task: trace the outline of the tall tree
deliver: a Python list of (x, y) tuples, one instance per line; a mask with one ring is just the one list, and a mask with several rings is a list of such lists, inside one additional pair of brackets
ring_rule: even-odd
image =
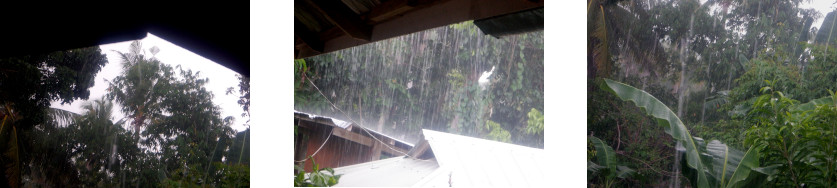
[(154, 119), (162, 114), (162, 108), (159, 106), (166, 91), (167, 84), (172, 80), (173, 72), (171, 67), (162, 63), (154, 57), (147, 57), (142, 51), (141, 42), (135, 41), (131, 43), (128, 53), (119, 52), (122, 62), (122, 74), (116, 77), (110, 84), (108, 97), (121, 104), (121, 110), (131, 118), (130, 122), (134, 129), (134, 134), (139, 134), (142, 128)]
[(0, 100), (0, 117), (3, 125), (0, 129), (0, 149), (3, 153), (0, 165), (5, 178), (0, 178), (0, 184), (15, 187), (21, 186), (21, 172), (38, 153), (30, 153), (28, 149), (41, 142), (32, 138), (32, 128), (37, 125), (45, 123), (49, 114), (49, 106), (51, 101), (59, 101), (63, 104), (80, 99), (87, 99), (90, 93), (88, 88), (93, 86), (95, 76), (108, 61), (97, 46), (77, 49), (40, 54), (34, 54), (25, 56), (0, 58), (0, 62), (3, 66), (0, 70)]

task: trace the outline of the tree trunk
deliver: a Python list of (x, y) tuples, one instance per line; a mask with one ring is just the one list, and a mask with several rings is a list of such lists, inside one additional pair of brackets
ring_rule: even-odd
[(710, 60), (707, 65), (706, 73), (707, 77), (707, 81), (705, 85), (706, 89), (706, 91), (704, 96), (703, 103), (701, 111), (701, 116), (700, 123), (703, 124), (704, 124), (705, 115), (706, 103), (707, 100), (706, 100), (711, 93), (711, 87), (709, 87), (711, 84), (711, 79), (710, 70), (712, 62)]
[(375, 129), (379, 132), (382, 132), (383, 126), (386, 122), (388, 118), (390, 109), (391, 108), (386, 106), (382, 108), (380, 117), (378, 122), (377, 129)]
[[(730, 65), (730, 67), (728, 73), (727, 85), (726, 90), (729, 91), (731, 86), (731, 80), (733, 69), (735, 60), (731, 61), (734, 64)], [(738, 58), (739, 54), (739, 47), (740, 43), (737, 43), (736, 46), (736, 54), (734, 58), (734, 59)]]
[(683, 112), (683, 107), (685, 92), (686, 87), (685, 86), (686, 75), (685, 74), (686, 69), (685, 56), (686, 55), (685, 51), (687, 44), (687, 39), (683, 39), (682, 41), (681, 39), (681, 54), (680, 59), (681, 63), (681, 67), (680, 82), (678, 86), (678, 107), (677, 116), (682, 118)]

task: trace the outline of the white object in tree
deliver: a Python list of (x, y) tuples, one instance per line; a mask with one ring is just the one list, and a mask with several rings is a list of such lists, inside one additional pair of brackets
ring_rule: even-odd
[(492, 69), (489, 71), (483, 72), (483, 73), (480, 77), (478, 81), (479, 84), (482, 90), (485, 90), (487, 86), (489, 83), (488, 76), (489, 78), (494, 71), (495, 70), (495, 66), (492, 66)]

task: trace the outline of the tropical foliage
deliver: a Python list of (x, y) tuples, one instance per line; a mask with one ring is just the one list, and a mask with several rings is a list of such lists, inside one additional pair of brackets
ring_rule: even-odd
[[(200, 77), (200, 73), (164, 64), (152, 56), (159, 51), (152, 47), (150, 57), (143, 53), (140, 42), (133, 42), (126, 53), (120, 52), (123, 72), (110, 82), (107, 97), (85, 102), (82, 106), (84, 112), (80, 114), (49, 107), (51, 101), (69, 103), (79, 99), (87, 99), (96, 74), (108, 61), (98, 47), (94, 47), (0, 59), (0, 89), (0, 124), (0, 168), (5, 177), (0, 180), (1, 187), (98, 187), (171, 186), (232, 187), (249, 186), (249, 129), (236, 134), (231, 128), (233, 117), (222, 118), (219, 107), (212, 101), (214, 95), (204, 87), (210, 80)], [(242, 98), (240, 103), (247, 112), (249, 104), (249, 79), (240, 77)], [(121, 110), (129, 117), (117, 120), (112, 114), (115, 109)]]
[[(12, 187), (19, 187), (26, 183), (22, 182), (32, 170), (31, 166), (40, 164), (39, 159), (60, 157), (36, 149), (44, 147), (38, 137), (40, 130), (36, 127), (43, 127), (47, 121), (68, 121), (70, 115), (64, 111), (49, 109), (50, 101), (59, 101), (63, 104), (70, 103), (75, 100), (88, 98), (90, 94), (88, 88), (92, 87), (96, 73), (108, 62), (97, 46), (63, 51), (14, 57), (6, 57), (0, 58), (0, 89), (0, 116), (2, 123), (0, 127), (0, 170), (4, 175), (0, 180), (0, 185)], [(42, 169), (51, 172), (62, 171), (62, 168)], [(60, 118), (52, 118), (57, 117), (64, 115)]]
[[(319, 164), (314, 161), (312, 156), (308, 158), (312, 161), (314, 167), (312, 172), (306, 173), (302, 165), (295, 165), (295, 169), (297, 172), (294, 178), (294, 187), (330, 187), (336, 185), (342, 175), (334, 174), (334, 170), (331, 168), (326, 168), (320, 169)], [(324, 173), (328, 171), (328, 174)]]
[[(588, 36), (588, 91), (587, 130), (588, 138), (598, 138), (613, 150), (615, 163), (636, 171), (625, 178), (608, 178), (607, 173), (594, 173), (587, 183), (593, 187), (611, 185), (645, 187), (690, 185), (694, 187), (729, 187), (744, 186), (767, 187), (833, 187), (837, 179), (834, 174), (833, 121), (831, 111), (837, 72), (834, 65), (837, 60), (833, 32), (836, 12), (828, 13), (822, 25), (814, 24), (826, 14), (801, 7), (809, 1), (786, 0), (744, 1), (740, 0), (678, 1), (589, 0), (587, 10)], [(601, 157), (594, 143), (588, 146), (588, 163), (603, 166), (592, 160)], [(726, 163), (718, 162), (720, 150), (725, 150)], [(730, 168), (742, 164), (747, 168)]]
[(429, 129), (541, 148), (543, 147), (543, 91), (543, 52), (544, 36), (542, 31), (538, 31), (496, 38), (484, 34), (470, 21), (431, 29), (378, 42), (304, 59), (294, 60), (294, 110), (349, 120), (408, 142), (417, 142), (421, 129)]

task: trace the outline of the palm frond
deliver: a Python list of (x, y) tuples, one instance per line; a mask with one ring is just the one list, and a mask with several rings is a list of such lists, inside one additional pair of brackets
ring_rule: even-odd
[(76, 113), (69, 111), (61, 109), (55, 108), (50, 108), (48, 109), (47, 124), (54, 126), (67, 126), (75, 122), (75, 121), (80, 115)]
[(600, 5), (599, 10), (600, 12), (598, 18), (593, 18), (597, 21), (594, 21), (592, 26), (594, 31), (591, 36), (594, 41), (587, 41), (593, 43), (592, 50), (592, 55), (595, 66), (596, 66), (597, 74), (600, 74), (605, 77), (610, 73), (611, 67), (609, 48), (607, 34), (607, 27), (606, 23), (604, 7)]

